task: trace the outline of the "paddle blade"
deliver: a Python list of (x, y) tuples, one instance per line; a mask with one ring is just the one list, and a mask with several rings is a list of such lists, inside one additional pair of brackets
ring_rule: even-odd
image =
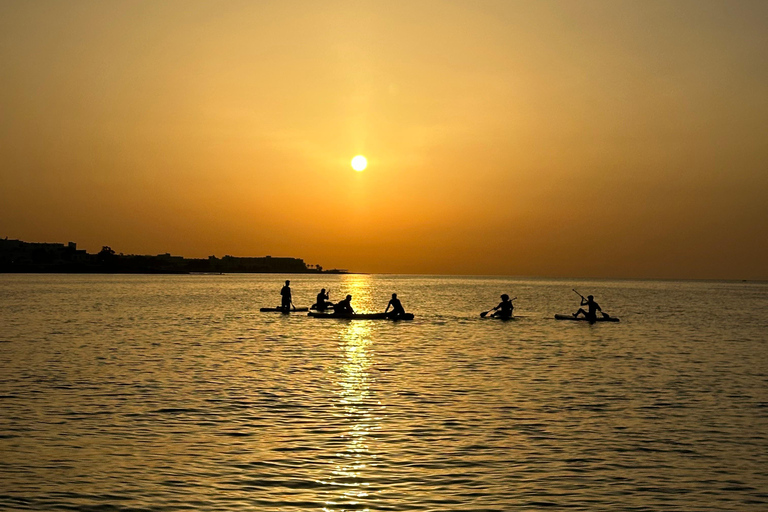
[(490, 311), (480, 312), (480, 317), (485, 318)]

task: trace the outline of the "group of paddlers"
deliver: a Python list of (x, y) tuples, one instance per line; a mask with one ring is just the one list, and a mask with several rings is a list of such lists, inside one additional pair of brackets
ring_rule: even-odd
[[(336, 303), (330, 302), (330, 293), (323, 287), (317, 295), (315, 304), (309, 308), (321, 312), (332, 310), (334, 316), (344, 316), (356, 314), (351, 305), (352, 295), (348, 295), (342, 300)], [(606, 320), (610, 316), (603, 311), (592, 295), (584, 296), (573, 290), (581, 299), (580, 306), (587, 306), (586, 310), (581, 307), (572, 315), (576, 320), (581, 314), (586, 321), (596, 322), (598, 310)], [(513, 302), (517, 297), (510, 299), (509, 294), (502, 294), (500, 303), (493, 308), (480, 314), (481, 317), (486, 317), (489, 313), (493, 312), (491, 316), (503, 319), (509, 319), (513, 317), (514, 306)], [(392, 318), (397, 318), (406, 314), (401, 302), (397, 297), (397, 293), (393, 293), (385, 310)], [(289, 280), (286, 281), (280, 292), (282, 300), (280, 308), (289, 312), (291, 308), (295, 308), (292, 301), (292, 293)]]
[[(573, 318), (577, 319), (581, 315), (588, 321), (593, 322), (597, 321), (597, 313), (599, 310), (604, 318), (609, 318), (608, 314), (602, 312), (601, 308), (592, 295), (584, 296), (574, 290), (581, 298), (580, 306), (587, 306), (586, 310), (580, 307), (577, 312), (572, 314)], [(481, 317), (484, 317), (493, 311), (492, 317), (507, 319), (512, 318), (514, 307), (513, 302), (517, 297), (511, 298), (506, 294), (502, 294), (500, 303), (493, 308), (480, 314)]]
[[(352, 295), (348, 294), (345, 298), (336, 303), (330, 302), (330, 293), (323, 287), (317, 295), (315, 303), (309, 308), (321, 312), (332, 310), (333, 316), (344, 316), (356, 314), (351, 304)], [(401, 302), (397, 297), (397, 293), (393, 293), (385, 310), (391, 318), (398, 318), (406, 314)], [(292, 300), (292, 292), (290, 286), (290, 281), (286, 280), (280, 292), (281, 296), (281, 308), (287, 311), (294, 307)]]

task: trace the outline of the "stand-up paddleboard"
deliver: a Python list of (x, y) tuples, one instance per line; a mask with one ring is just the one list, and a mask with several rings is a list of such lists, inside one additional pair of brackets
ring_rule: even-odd
[(496, 319), (504, 321), (516, 320), (520, 317), (513, 316), (515, 315), (509, 316), (503, 316), (499, 314), (498, 315), (498, 312), (491, 315), (481, 316), (481, 318)]
[(579, 321), (592, 322), (620, 322), (619, 318), (613, 317), (598, 317), (591, 321), (587, 318), (583, 316), (575, 317), (571, 314), (557, 314), (553, 317), (557, 320)]
[(273, 308), (264, 307), (260, 308), (260, 312), (278, 312), (282, 313), (301, 312), (307, 312), (309, 309), (306, 307), (288, 308), (277, 307)]
[(340, 315), (331, 313), (309, 312), (308, 316), (315, 318), (330, 318), (356, 320), (413, 320), (414, 315), (410, 313), (406, 313), (396, 318), (393, 318), (390, 313), (362, 313), (344, 314)]

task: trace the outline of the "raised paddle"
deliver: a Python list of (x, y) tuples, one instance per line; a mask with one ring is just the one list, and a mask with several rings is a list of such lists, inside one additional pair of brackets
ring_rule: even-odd
[[(494, 308), (491, 308), (493, 309), (483, 312), (480, 313), (481, 318), (485, 318)], [(517, 297), (513, 297), (515, 298), (510, 299), (510, 303), (511, 302), (517, 299)]]

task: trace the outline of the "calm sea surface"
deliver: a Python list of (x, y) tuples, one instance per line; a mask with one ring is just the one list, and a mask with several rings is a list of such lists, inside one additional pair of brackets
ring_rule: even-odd
[[(390, 511), (623, 510), (766, 511), (768, 500), (768, 284), (724, 282), (586, 281), (454, 277), (251, 275), (148, 276), (0, 275), (0, 510), (172, 511), (177, 510), (386, 510)], [(258, 307), (277, 305), (282, 279), (291, 278), (296, 305), (309, 306), (320, 287), (330, 287), (332, 301), (349, 292), (358, 311), (380, 311), (394, 291), (417, 317), (413, 322), (318, 320), (299, 314), (259, 313)], [(553, 314), (573, 312), (579, 305), (572, 288), (594, 295), (605, 311), (622, 318), (619, 324), (554, 321)], [(479, 313), (495, 305), (501, 292), (516, 296), (517, 321), (481, 320)]]

